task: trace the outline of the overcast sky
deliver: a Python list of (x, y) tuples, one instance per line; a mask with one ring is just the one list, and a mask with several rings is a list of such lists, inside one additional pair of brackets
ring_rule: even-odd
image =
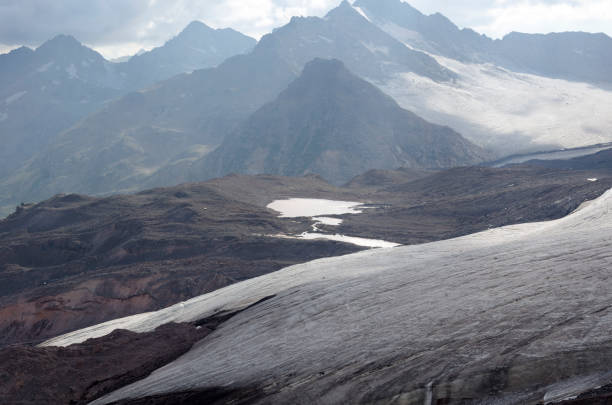
[[(340, 0), (0, 0), (0, 54), (20, 45), (38, 46), (46, 40), (60, 33), (70, 34), (110, 58), (134, 53), (142, 48), (148, 49), (162, 44), (193, 20), (200, 20), (215, 28), (230, 27), (257, 38), (275, 28), (288, 22), (292, 15), (312, 15), (321, 16), (340, 3)], [(441, 12), (461, 27), (470, 27), (497, 39), (511, 31), (534, 33), (560, 31), (572, 31), (605, 32), (612, 37), (612, 0), (413, 0), (407, 2), (427, 14)]]

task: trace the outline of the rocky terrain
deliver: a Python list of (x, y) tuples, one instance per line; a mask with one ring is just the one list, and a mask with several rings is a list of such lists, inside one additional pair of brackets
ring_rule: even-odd
[(235, 282), (277, 270), (288, 265), (327, 256), (355, 252), (357, 247), (331, 242), (276, 239), (266, 235), (298, 233), (310, 229), (310, 222), (298, 223), (278, 219), (275, 213), (258, 206), (226, 197), (209, 184), (196, 184), (149, 191), (134, 195), (100, 198), (71, 195), (58, 196), (35, 206), (20, 207), (15, 214), (0, 222), (0, 345), (22, 342), (35, 342), (77, 328), (122, 316), (158, 309)]
[(146, 376), (156, 369), (172, 361), (188, 351), (196, 342), (204, 338), (238, 312), (228, 312), (187, 324), (168, 323), (151, 332), (139, 334), (123, 330), (117, 330), (107, 336), (64, 348), (41, 348), (18, 346), (0, 349), (0, 360), (3, 366), (0, 372), (0, 402), (13, 405), (39, 403), (72, 404), (85, 404), (127, 384), (134, 382)]
[(561, 403), (565, 401), (606, 401), (611, 380), (610, 304), (608, 292), (611, 190), (567, 216), (557, 220), (508, 226), (440, 242), (363, 252), (296, 265), (157, 312), (95, 326), (55, 339), (50, 343), (61, 346), (108, 333), (118, 325), (132, 331), (147, 332), (170, 320), (191, 321), (223, 311), (247, 309), (229, 320), (184, 355), (145, 378), (98, 399), (93, 404), (126, 403), (174, 403), (205, 398), (222, 403), (440, 403), (494, 403), (517, 404)]
[[(271, 237), (275, 235), (296, 235), (310, 230), (313, 223), (310, 218), (283, 219), (264, 207), (274, 200), (292, 197), (319, 198), (362, 202), (374, 207), (359, 215), (342, 215), (343, 223), (339, 226), (320, 225), (321, 231), (408, 244), (421, 243), (453, 237), (509, 224), (558, 218), (568, 214), (586, 200), (595, 198), (612, 186), (612, 177), (604, 172), (568, 171), (534, 168), (491, 169), (474, 167), (432, 173), (408, 170), (370, 172), (356, 178), (346, 187), (333, 187), (317, 176), (290, 178), (270, 176), (231, 176), (202, 183), (152, 190), (133, 195), (98, 198), (75, 195), (62, 195), (33, 206), (20, 206), (14, 214), (0, 222), (0, 344), (35, 343), (59, 334), (118, 317), (158, 309), (230, 284), (277, 270), (288, 265), (359, 250), (356, 246), (321, 240), (310, 241)], [(598, 176), (596, 183), (586, 180)]]

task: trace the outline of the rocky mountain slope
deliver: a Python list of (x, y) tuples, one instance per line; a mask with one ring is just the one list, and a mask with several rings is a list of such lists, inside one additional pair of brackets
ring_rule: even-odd
[[(277, 239), (266, 235), (299, 233), (310, 229), (310, 222), (298, 223), (277, 219), (275, 212), (225, 196), (212, 184), (179, 186), (175, 188), (150, 191), (135, 195), (101, 199), (75, 195), (58, 196), (35, 206), (20, 208), (17, 213), (0, 222), (0, 303), (0, 344), (37, 341), (64, 331), (109, 319), (159, 308), (238, 281), (276, 270), (289, 264), (326, 256), (357, 251), (357, 247), (330, 242)], [(322, 184), (330, 191), (334, 188), (316, 180), (313, 184)], [(303, 188), (311, 180), (303, 179)]]
[(203, 159), (201, 171), (213, 178), (233, 172), (251, 174), (265, 173), (292, 176), (314, 173), (336, 184), (341, 184), (370, 169), (421, 168), (443, 168), (472, 165), (486, 160), (490, 154), (466, 140), (452, 129), (431, 124), (398, 106), (396, 102), (369, 83), (349, 72), (340, 61), (317, 59), (307, 64), (301, 76), (288, 87), (277, 99), (258, 110), (232, 134), (227, 136), (221, 146)]
[[(384, 240), (403, 244), (424, 243), (514, 223), (558, 218), (572, 211), (584, 200), (596, 197), (612, 185), (612, 177), (604, 172), (514, 168), (506, 169), (466, 168), (415, 176), (409, 171), (392, 172), (386, 177), (391, 180), (378, 187), (358, 185), (364, 180), (355, 180), (349, 188), (334, 188), (318, 177), (290, 178), (267, 176), (232, 176), (203, 183), (153, 190), (133, 195), (99, 198), (74, 195), (57, 196), (38, 205), (20, 207), (15, 214), (0, 222), (0, 345), (38, 341), (72, 330), (119, 317), (158, 309), (235, 282), (270, 272), (291, 264), (360, 250), (355, 246), (320, 240), (311, 241), (287, 238), (312, 229), (312, 218), (281, 218), (265, 207), (274, 200), (295, 197), (364, 202), (372, 207), (362, 214), (335, 216), (343, 221), (340, 226), (317, 225), (321, 232)], [(586, 180), (598, 177), (596, 183)]]
[(555, 403), (598, 392), (603, 399), (611, 380), (612, 348), (609, 337), (610, 310), (608, 289), (610, 257), (609, 251), (611, 191), (568, 216), (558, 220), (492, 229), (481, 233), (435, 243), (366, 252), (297, 265), (260, 278), (235, 285), (158, 312), (93, 327), (52, 341), (53, 345), (64, 345), (108, 333), (118, 325), (143, 333), (171, 320), (195, 320), (222, 311), (236, 310), (251, 306), (230, 320), (175, 361), (153, 372), (149, 377), (111, 393), (92, 403), (178, 403), (189, 395), (202, 398), (221, 391), (226, 394), (215, 403), (310, 403), (314, 400), (332, 403), (447, 403), (486, 402), (516, 404)]

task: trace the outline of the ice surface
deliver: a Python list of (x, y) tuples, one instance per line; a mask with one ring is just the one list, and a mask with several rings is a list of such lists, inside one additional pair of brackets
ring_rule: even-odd
[(298, 237), (301, 239), (311, 240), (320, 239), (324, 239), (348, 243), (363, 247), (376, 248), (390, 248), (400, 246), (400, 244), (389, 242), (383, 240), (379, 240), (348, 236), (344, 235), (336, 234), (326, 234), (314, 232), (306, 232), (308, 233), (303, 233)]
[(363, 212), (354, 208), (363, 204), (359, 202), (339, 201), (320, 199), (296, 198), (292, 198), (285, 200), (277, 200), (269, 204), (267, 208), (271, 209), (280, 213), (282, 218), (310, 217), (314, 217), (322, 215), (358, 214)]
[(314, 217), (312, 219), (317, 222), (315, 223), (332, 226), (338, 226), (342, 224), (343, 220), (338, 218), (322, 217)]
[(8, 119), (8, 114), (3, 112), (0, 112), (0, 122), (2, 122)]
[[(209, 387), (249, 387), (269, 381), (282, 381), (283, 389), (273, 401), (287, 401), (292, 390), (301, 390), (300, 395), (315, 395), (324, 403), (349, 395), (385, 392), (392, 389), (421, 389), (425, 398), (425, 386), (446, 376), (465, 376), (458, 389), (468, 386), (468, 370), (485, 371), (499, 364), (510, 365), (510, 373), (524, 373), (519, 361), (532, 362), (542, 368), (538, 378), (546, 379), (551, 372), (573, 365), (570, 353), (582, 353), (576, 370), (588, 370), (588, 375), (553, 384), (547, 397), (570, 396), (576, 389), (601, 384), (609, 369), (609, 331), (612, 326), (610, 279), (612, 274), (612, 190), (563, 219), (504, 227), (455, 239), (420, 245), (368, 251), (292, 266), (275, 273), (242, 282), (163, 310), (102, 324), (49, 341), (45, 345), (65, 345), (106, 334), (118, 327), (144, 332), (169, 321), (195, 321), (219, 311), (243, 308), (268, 296), (276, 296), (237, 315), (185, 355), (146, 378), (94, 402), (98, 404), (166, 392)], [(508, 380), (518, 384), (532, 384), (531, 378)], [(538, 380), (536, 390), (548, 390)], [(546, 366), (549, 359), (555, 367)], [(527, 367), (529, 373), (538, 371)]]
[(431, 54), (441, 64), (457, 73), (460, 78), (453, 82), (436, 82), (413, 73), (403, 73), (379, 87), (394, 98), (401, 106), (432, 122), (450, 126), (475, 143), (507, 154), (555, 148), (571, 148), (604, 143), (612, 141), (612, 116), (609, 112), (609, 107), (612, 103), (612, 92), (588, 84), (517, 73), (489, 64), (469, 64)]

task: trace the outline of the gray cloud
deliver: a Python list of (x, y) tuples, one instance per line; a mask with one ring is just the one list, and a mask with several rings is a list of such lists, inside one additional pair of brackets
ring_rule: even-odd
[[(191, 21), (200, 20), (216, 28), (231, 27), (252, 36), (258, 37), (285, 23), (294, 15), (323, 15), (330, 9), (339, 4), (339, 0), (107, 0), (0, 0), (0, 51), (22, 44), (34, 47), (60, 33), (68, 34), (112, 57), (135, 52), (141, 47), (148, 48), (159, 45), (177, 33)], [(606, 0), (464, 0), (460, 2), (448, 0), (411, 0), (411, 4), (426, 13), (441, 12), (463, 27), (473, 27), (492, 36), (499, 36), (508, 31), (517, 30), (541, 32), (559, 30), (605, 31), (612, 26), (612, 10), (605, 14)]]

